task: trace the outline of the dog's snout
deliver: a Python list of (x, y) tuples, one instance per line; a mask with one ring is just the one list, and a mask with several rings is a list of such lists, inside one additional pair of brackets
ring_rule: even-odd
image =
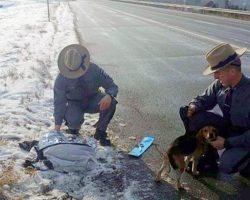
[(208, 136), (209, 140), (214, 140), (216, 138), (216, 134), (212, 132), (213, 133), (209, 133)]

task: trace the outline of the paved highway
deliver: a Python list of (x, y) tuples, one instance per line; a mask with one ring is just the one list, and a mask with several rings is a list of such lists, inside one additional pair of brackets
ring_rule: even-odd
[[(119, 138), (118, 142), (122, 145), (130, 148), (133, 143), (128, 136), (142, 136), (144, 132), (148, 132), (156, 136), (156, 142), (160, 144), (159, 148), (163, 150), (176, 137), (184, 133), (184, 128), (178, 114), (179, 107), (186, 104), (199, 93), (213, 80), (213, 76), (203, 77), (202, 72), (206, 64), (204, 56), (206, 52), (216, 45), (221, 42), (231, 43), (236, 47), (244, 46), (250, 49), (250, 22), (220, 17), (189, 13), (175, 11), (164, 9), (105, 0), (78, 0), (69, 4), (76, 15), (76, 22), (78, 35), (82, 44), (88, 48), (91, 54), (91, 59), (105, 69), (114, 79), (119, 86), (118, 106), (116, 116), (111, 127)], [(144, 161), (153, 169), (158, 168), (160, 156), (153, 146), (143, 157)], [(244, 74), (250, 75), (250, 68), (249, 51), (242, 57)]]

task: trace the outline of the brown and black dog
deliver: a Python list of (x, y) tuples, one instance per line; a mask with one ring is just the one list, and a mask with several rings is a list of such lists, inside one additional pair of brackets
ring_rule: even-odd
[(206, 143), (207, 143), (216, 139), (218, 132), (217, 128), (213, 126), (203, 126), (197, 133), (193, 135), (192, 136), (187, 133), (184, 135), (179, 137), (172, 142), (166, 153), (164, 153), (163, 160), (163, 162), (160, 169), (159, 170), (155, 179), (155, 181), (160, 181), (163, 170), (170, 164), (174, 170), (179, 170), (179, 174), (176, 181), (176, 186), (178, 190), (182, 188), (180, 181), (181, 177), (188, 165), (191, 160), (193, 161), (192, 166), (192, 172), (195, 176), (196, 175), (200, 172), (197, 171), (197, 165), (200, 158), (205, 152), (206, 148)]

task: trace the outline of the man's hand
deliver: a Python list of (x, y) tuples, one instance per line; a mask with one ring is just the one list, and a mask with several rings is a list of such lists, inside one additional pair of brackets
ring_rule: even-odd
[(60, 132), (60, 129), (61, 125), (55, 125), (55, 130), (56, 132)]
[(100, 101), (98, 104), (101, 111), (106, 110), (108, 108), (109, 108), (110, 105), (112, 100), (111, 96), (108, 94), (106, 94)]
[(220, 150), (224, 148), (224, 144), (225, 140), (223, 137), (217, 136), (216, 140), (215, 141), (211, 141), (210, 144), (215, 148), (218, 150)]
[(188, 118), (192, 117), (196, 110), (196, 109), (195, 105), (191, 104), (188, 106), (187, 116)]

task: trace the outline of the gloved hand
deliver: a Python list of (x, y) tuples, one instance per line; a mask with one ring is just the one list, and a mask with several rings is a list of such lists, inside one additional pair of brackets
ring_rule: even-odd
[(196, 111), (196, 106), (194, 104), (190, 104), (188, 107), (187, 113), (187, 117), (190, 118), (191, 118)]

